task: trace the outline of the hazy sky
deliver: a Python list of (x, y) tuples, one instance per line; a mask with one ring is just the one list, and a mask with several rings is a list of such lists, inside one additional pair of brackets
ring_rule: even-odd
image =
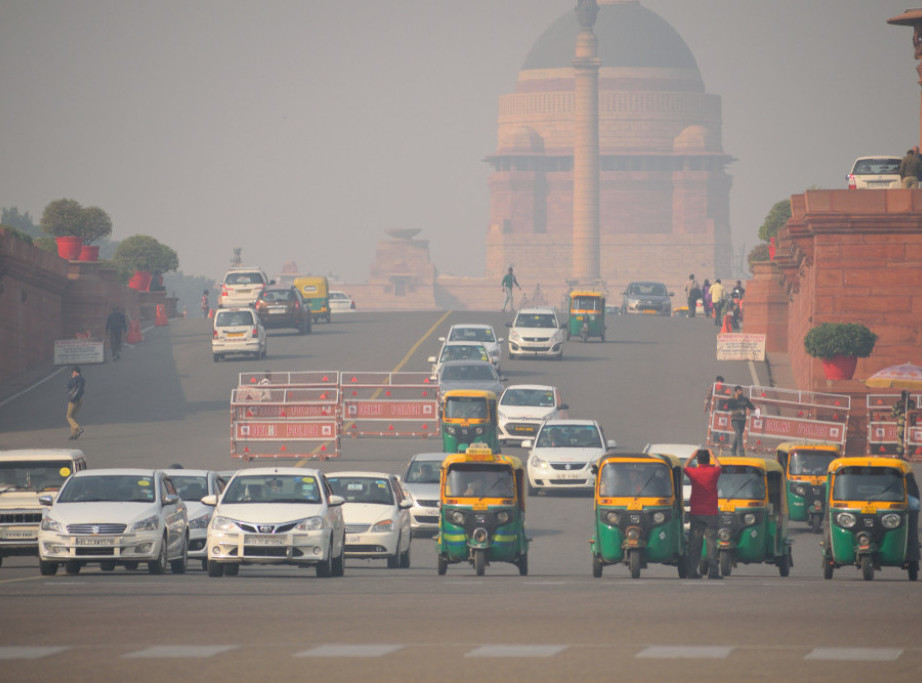
[[(251, 0), (0, 0), (0, 205), (30, 212), (37, 223), (47, 202), (63, 197), (104, 208), (114, 220), (114, 239), (147, 233), (177, 250), (184, 273), (221, 277), (236, 245), (242, 247), (245, 261), (277, 273), (285, 260), (294, 259), (303, 272), (331, 273), (348, 282), (365, 282), (378, 240), (391, 228), (419, 228), (441, 273), (483, 275), (490, 169), (481, 159), (495, 150), (498, 96), (513, 91), (518, 71), (536, 38), (558, 17), (572, 11), (576, 0)], [(723, 151), (739, 159), (732, 165), (731, 220), (736, 250), (754, 247), (758, 226), (773, 202), (809, 187), (845, 188), (844, 176), (857, 155), (902, 152), (917, 142), (920, 95), (909, 29), (885, 23), (914, 3), (904, 0), (642, 0), (677, 30), (694, 54), (708, 91), (723, 96)]]

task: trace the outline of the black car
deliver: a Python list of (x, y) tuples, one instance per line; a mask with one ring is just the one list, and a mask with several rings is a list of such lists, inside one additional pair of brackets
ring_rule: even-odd
[(256, 311), (265, 328), (293, 328), (298, 330), (300, 334), (307, 334), (312, 332), (311, 316), (309, 306), (296, 287), (271, 286), (263, 289), (259, 295), (255, 304)]

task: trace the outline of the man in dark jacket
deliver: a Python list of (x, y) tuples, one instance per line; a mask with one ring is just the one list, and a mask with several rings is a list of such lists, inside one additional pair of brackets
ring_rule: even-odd
[(107, 318), (106, 323), (106, 330), (110, 338), (110, 344), (114, 360), (120, 359), (120, 353), (122, 342), (122, 337), (128, 328), (125, 316), (116, 305)]
[(749, 409), (754, 411), (755, 407), (743, 394), (742, 386), (737, 385), (734, 389), (734, 396), (727, 401), (727, 408), (731, 414), (731, 422), (735, 435), (731, 451), (732, 455), (745, 456), (745, 452), (743, 434)]
[(79, 366), (74, 366), (72, 370), (72, 376), (67, 385), (67, 401), (68, 399), (66, 418), (71, 428), (71, 433), (70, 440), (76, 440), (85, 431), (76, 420), (76, 416), (80, 408), (85, 386), (85, 381), (80, 370)]

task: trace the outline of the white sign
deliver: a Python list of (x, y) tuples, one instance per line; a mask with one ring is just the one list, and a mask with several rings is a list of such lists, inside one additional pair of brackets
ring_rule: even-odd
[(765, 334), (724, 333), (717, 336), (716, 360), (744, 360), (765, 361)]
[(66, 340), (55, 340), (54, 359), (54, 365), (72, 365), (100, 363), (105, 363), (104, 341), (88, 339), (66, 339)]

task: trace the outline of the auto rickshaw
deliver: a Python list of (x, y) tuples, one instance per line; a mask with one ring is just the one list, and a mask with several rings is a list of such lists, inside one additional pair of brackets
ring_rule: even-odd
[(603, 343), (605, 339), (605, 297), (602, 292), (579, 290), (570, 292), (569, 299), (569, 320), (567, 328), (567, 341), (572, 336), (578, 336), (584, 343), (591, 337), (600, 337)]
[[(729, 576), (733, 567), (739, 564), (764, 563), (777, 565), (781, 577), (787, 577), (793, 564), (791, 542), (787, 536), (787, 518), (784, 471), (777, 462), (758, 457), (720, 457), (719, 463), (722, 469), (718, 483), (718, 523), (717, 542), (718, 564), (721, 575)], [(699, 567), (702, 574), (707, 568)]]
[(490, 391), (459, 389), (446, 391), (441, 397), (440, 424), (443, 441), (443, 451), (447, 453), (456, 453), (475, 443), (480, 443), (490, 448), (492, 452), (497, 453), (501, 450), (498, 437), (497, 398), (495, 393)]
[[(831, 579), (836, 568), (846, 565), (856, 565), (865, 580), (873, 580), (875, 570), (888, 566), (907, 569), (909, 581), (917, 581), (919, 564), (918, 529), (918, 490), (911, 466), (905, 462), (894, 458), (866, 456), (838, 458), (829, 464), (827, 479), (827, 514), (824, 519), (823, 574), (825, 579)], [(917, 501), (910, 506), (910, 495)]]
[(683, 477), (682, 461), (674, 456), (651, 454), (606, 454), (599, 461), (596, 479), (594, 513), (594, 531), (591, 541), (593, 577), (601, 577), (605, 565), (625, 563), (630, 569), (632, 579), (640, 578), (641, 570), (651, 562), (676, 566), (681, 579), (687, 575), (683, 521), (682, 481)]
[(786, 489), (788, 512), (788, 519), (794, 521), (806, 521), (814, 533), (820, 533), (825, 507), (827, 470), (829, 463), (841, 456), (841, 446), (830, 444), (815, 444), (799, 442), (786, 442), (779, 445), (776, 450), (776, 458), (786, 473), (787, 482)]
[(493, 562), (508, 562), (517, 566), (521, 575), (528, 575), (528, 540), (525, 534), (525, 511), (524, 468), (519, 458), (494, 453), (486, 446), (474, 444), (464, 453), (448, 455), (443, 462), (440, 471), (440, 500), (438, 544), (438, 575), (444, 575), (449, 564), (467, 562), (472, 564), (478, 577), (484, 575), (486, 566)]
[(322, 320), (327, 323), (331, 323), (331, 311), (329, 301), (329, 285), (327, 277), (299, 277), (294, 280), (294, 284), (306, 300), (310, 308), (312, 320), (316, 322)]

